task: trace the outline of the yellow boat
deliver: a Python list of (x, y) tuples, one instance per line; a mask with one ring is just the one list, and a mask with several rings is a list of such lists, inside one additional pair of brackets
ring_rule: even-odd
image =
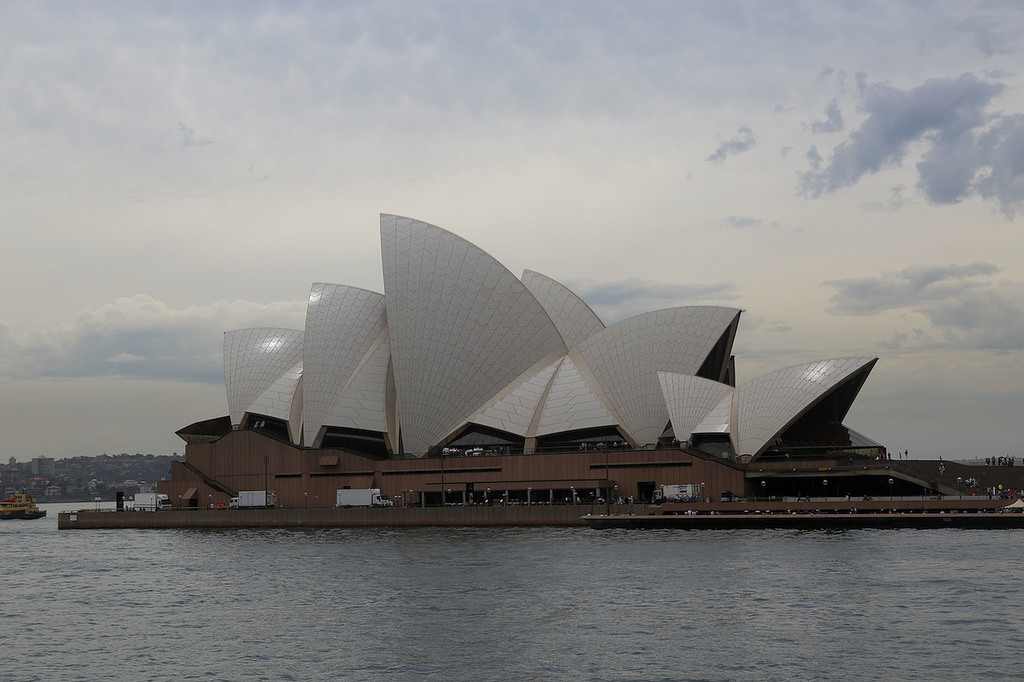
[(0, 500), (0, 520), (17, 519), (38, 519), (46, 516), (46, 510), (40, 510), (36, 503), (35, 498), (24, 490), (13, 493), (9, 499)]

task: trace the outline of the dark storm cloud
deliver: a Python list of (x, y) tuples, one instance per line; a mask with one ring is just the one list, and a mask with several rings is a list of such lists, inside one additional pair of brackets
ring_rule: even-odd
[(755, 146), (756, 140), (751, 129), (747, 127), (741, 127), (735, 136), (721, 143), (716, 150), (705, 160), (715, 163), (723, 163), (727, 157), (746, 152)]
[[(997, 282), (993, 278), (999, 268), (987, 262), (964, 265), (914, 267), (881, 276), (828, 281), (823, 284), (835, 288), (830, 312), (834, 314), (857, 315), (873, 315), (896, 310), (909, 310), (924, 316), (942, 336), (943, 341), (992, 350), (1024, 349), (1024, 287), (1020, 283)], [(899, 347), (911, 339), (904, 333), (895, 333), (885, 347)], [(917, 329), (914, 336), (916, 341), (924, 335)]]
[(813, 197), (854, 185), (864, 176), (902, 163), (912, 144), (924, 141), (926, 150), (917, 166), (919, 188), (931, 204), (955, 203), (973, 194), (997, 201), (1006, 215), (1011, 216), (1024, 197), (1024, 116), (985, 112), (994, 99), (1006, 87), (968, 74), (953, 78), (932, 79), (910, 90), (900, 90), (884, 84), (868, 84), (859, 73), (858, 82), (867, 119), (834, 149), (828, 163), (813, 146), (808, 153), (810, 169), (801, 175), (799, 187), (801, 195)]

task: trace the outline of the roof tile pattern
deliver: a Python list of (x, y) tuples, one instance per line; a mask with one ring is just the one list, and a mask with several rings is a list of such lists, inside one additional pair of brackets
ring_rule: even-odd
[(708, 306), (696, 306), (660, 310), (631, 317), (592, 336), (578, 347), (589, 368), (621, 417), (630, 437), (638, 445), (655, 443), (670, 420), (657, 372), (666, 371), (695, 375), (718, 341), (731, 325), (737, 324), (740, 310), (731, 308)]
[(526, 270), (521, 280), (544, 308), (556, 326), (564, 341), (567, 348), (575, 347), (605, 327), (599, 318), (583, 300), (559, 282), (537, 272)]
[[(698, 425), (721, 403), (730, 404), (732, 400), (724, 401), (735, 390), (731, 386), (697, 376), (659, 371), (658, 376), (675, 435), (678, 440), (690, 440)], [(726, 412), (724, 429), (720, 428), (715, 431), (728, 432), (728, 412)]]
[(570, 357), (566, 357), (562, 362), (554, 379), (544, 405), (536, 435), (542, 436), (563, 432), (607, 426), (614, 426), (616, 421), (605, 406), (588, 385)]
[(541, 359), (553, 351), (567, 352), (553, 321), (521, 281), (488, 254), (454, 234), (423, 222), (391, 215), (382, 215), (380, 222), (384, 282), (397, 405), (405, 451), (422, 454)]
[(378, 359), (374, 376), (381, 383), (372, 389), (364, 380), (355, 393), (351, 393), (353, 379), (379, 345), (386, 333), (385, 299), (381, 294), (353, 287), (335, 284), (317, 283), (312, 286), (308, 302), (305, 328), (303, 400), (303, 422), (304, 442), (313, 445), (321, 427), (328, 423), (333, 426), (369, 427), (356, 425), (366, 419), (376, 426), (386, 423), (384, 408), (386, 363), (381, 373)]
[(562, 360), (561, 359), (548, 365), (499, 398), (479, 415), (472, 419), (474, 423), (525, 437), (531, 434), (530, 429), (541, 402), (547, 392), (551, 379)]
[[(291, 376), (296, 366), (301, 366), (303, 347), (303, 331), (279, 328), (251, 328), (226, 332), (223, 345), (226, 390), (231, 421), (233, 425), (238, 426), (251, 406), (259, 399), (265, 408), (271, 396), (263, 395), (286, 374)], [(276, 414), (267, 416), (289, 419), (293, 395), (278, 393), (272, 400)], [(279, 385), (284, 391), (289, 384), (293, 393), (296, 385), (286, 380)]]
[(300, 362), (282, 374), (246, 408), (245, 412), (277, 418), (287, 422), (290, 436), (297, 444), (302, 421), (302, 404), (301, 385), (303, 373), (303, 368)]
[(779, 435), (818, 402), (838, 386), (874, 364), (875, 358), (850, 357), (815, 361), (796, 365), (754, 378), (738, 387), (737, 428), (733, 435), (738, 454), (758, 455)]

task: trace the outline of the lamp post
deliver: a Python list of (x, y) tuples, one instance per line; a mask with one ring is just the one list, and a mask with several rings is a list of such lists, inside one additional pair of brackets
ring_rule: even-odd
[(767, 499), (766, 494), (766, 481), (762, 479), (761, 483), (762, 493), (762, 498)]
[(527, 490), (527, 497), (526, 501), (528, 507), (531, 505), (532, 487), (528, 487)]
[(575, 505), (576, 501), (575, 489), (574, 486), (570, 486), (571, 502), (572, 505)]
[(894, 500), (893, 499), (893, 489), (894, 479), (889, 477), (888, 482), (890, 490), (890, 501)]
[(828, 480), (824, 478), (823, 482), (824, 496), (825, 501), (827, 501), (828, 495), (828, 490), (827, 488), (828, 484)]
[(304, 492), (304, 508), (308, 509), (308, 492)]

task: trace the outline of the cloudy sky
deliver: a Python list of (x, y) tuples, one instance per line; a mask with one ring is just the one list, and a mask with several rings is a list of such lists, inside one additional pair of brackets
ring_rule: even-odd
[(220, 349), (224, 330), (255, 326), (301, 327), (312, 282), (337, 282), (382, 291), (377, 215), (394, 212), (444, 227), (482, 247), (512, 270), (534, 269), (573, 287), (607, 323), (662, 306), (720, 304), (744, 309), (736, 350), (740, 381), (799, 362), (848, 355), (880, 357), (845, 423), (912, 458), (1024, 455), (1024, 4), (1017, 2), (600, 2), (6, 2), (0, 11), (0, 461), (110, 453), (181, 453), (184, 445), (173, 432), (194, 421), (227, 414)]

